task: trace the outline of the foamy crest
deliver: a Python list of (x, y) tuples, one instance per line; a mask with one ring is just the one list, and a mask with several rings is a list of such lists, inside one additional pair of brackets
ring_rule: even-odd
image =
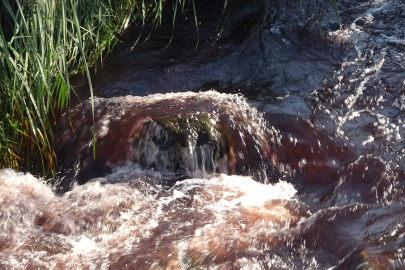
[(157, 174), (152, 171), (141, 171), (137, 165), (129, 164), (107, 177), (96, 179), (85, 185), (75, 187), (62, 197), (54, 196), (51, 190), (39, 180), (30, 175), (18, 174), (11, 170), (0, 170), (0, 268), (11, 269), (15, 268), (56, 269), (124, 269), (211, 269), (258, 269), (271, 268), (272, 260), (265, 257), (263, 251), (285, 244), (295, 233), (294, 227), (305, 212), (302, 205), (294, 199), (295, 190), (289, 183), (281, 182), (274, 185), (265, 185), (258, 183), (247, 177), (220, 175), (211, 179), (190, 179), (179, 182), (169, 190), (158, 189), (153, 179)]
[[(268, 182), (275, 175), (280, 164), (275, 148), (280, 139), (276, 129), (270, 127), (262, 114), (249, 104), (245, 98), (239, 95), (223, 94), (213, 91), (197, 93), (188, 92), (150, 95), (146, 97), (125, 96), (108, 99), (99, 98), (95, 99), (94, 124), (90, 101), (84, 102), (72, 109), (71, 116), (63, 115), (55, 128), (55, 151), (58, 158), (61, 178), (56, 181), (56, 186), (62, 192), (69, 190), (72, 182), (86, 183), (90, 178), (109, 173), (112, 169), (129, 161), (138, 163), (145, 169), (153, 169), (166, 174), (173, 174), (183, 179), (197, 177), (202, 178), (212, 173), (223, 173), (237, 175), (254, 175), (257, 180)], [(93, 124), (97, 156), (93, 158), (92, 129)]]

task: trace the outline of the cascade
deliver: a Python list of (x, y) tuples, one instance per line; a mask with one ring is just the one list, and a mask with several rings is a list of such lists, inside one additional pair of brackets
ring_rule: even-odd
[(215, 173), (250, 175), (262, 182), (268, 182), (270, 176), (279, 174), (276, 166), (280, 166), (275, 150), (278, 142), (277, 131), (268, 126), (267, 122), (257, 110), (249, 105), (244, 98), (238, 95), (221, 94), (215, 91), (199, 92), (173, 93), (143, 97), (128, 97), (95, 100), (95, 115), (94, 130), (96, 155), (93, 159), (92, 135), (91, 120), (90, 100), (78, 106), (71, 112), (70, 120), (66, 114), (55, 128), (56, 152), (59, 157), (62, 177), (56, 182), (61, 191), (67, 191), (73, 183), (83, 184), (92, 178), (104, 176), (112, 171), (112, 169), (129, 161), (140, 164), (144, 169), (153, 169), (164, 174), (167, 183), (172, 183), (177, 179), (184, 179), (190, 177), (202, 177)]

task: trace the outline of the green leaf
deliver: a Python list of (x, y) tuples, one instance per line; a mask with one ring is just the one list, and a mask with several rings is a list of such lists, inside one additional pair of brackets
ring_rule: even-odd
[(43, 17), (44, 20), (52, 21), (56, 20), (57, 21), (62, 21), (59, 19), (48, 17)]

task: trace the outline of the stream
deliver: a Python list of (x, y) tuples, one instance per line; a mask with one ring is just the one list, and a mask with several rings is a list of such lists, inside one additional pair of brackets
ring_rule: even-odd
[[(53, 127), (58, 165), (58, 175), (51, 181), (8, 169), (0, 170), (0, 269), (326, 269), (405, 269), (405, 55), (405, 2), (398, 0), (341, 0), (337, 2), (343, 29), (339, 28), (331, 3), (316, 0), (294, 1), (269, 1), (269, 6), (258, 0), (238, 2), (220, 29), (218, 20), (222, 13), (223, 3), (218, 1), (196, 1), (199, 39), (197, 48), (197, 34), (192, 9), (179, 16), (173, 29), (170, 16), (166, 16), (162, 26), (131, 50), (141, 27), (133, 24), (120, 38), (122, 42), (92, 73), (94, 92), (94, 146), (92, 107), (85, 78), (80, 75), (71, 78), (79, 97), (72, 101), (72, 112), (62, 114)], [(322, 39), (313, 13), (323, 6)]]

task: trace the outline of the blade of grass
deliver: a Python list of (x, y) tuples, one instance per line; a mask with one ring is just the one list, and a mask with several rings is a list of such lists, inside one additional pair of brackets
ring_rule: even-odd
[(340, 20), (339, 11), (338, 9), (336, 0), (330, 0), (332, 1), (332, 5), (336, 15), (336, 17), (338, 21), (340, 28), (341, 29), (342, 29), (342, 25)]
[(80, 31), (80, 27), (79, 23), (75, 9), (75, 5), (73, 8), (73, 17), (75, 25), (77, 29), (77, 44), (81, 52), (81, 57), (83, 61), (83, 65), (86, 71), (86, 73), (88, 80), (90, 93), (91, 97), (92, 115), (93, 126), (92, 131), (93, 155), (94, 159), (95, 159), (96, 155), (95, 143), (94, 128), (94, 100), (93, 91), (90, 74), (86, 60), (86, 56), (82, 46), (82, 39)]

